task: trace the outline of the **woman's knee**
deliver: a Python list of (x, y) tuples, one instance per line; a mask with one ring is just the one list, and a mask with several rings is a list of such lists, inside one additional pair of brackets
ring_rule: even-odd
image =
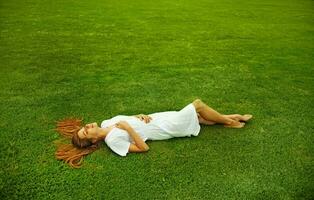
[(193, 101), (193, 105), (194, 105), (197, 112), (198, 112), (203, 108), (204, 104), (201, 99), (196, 99)]

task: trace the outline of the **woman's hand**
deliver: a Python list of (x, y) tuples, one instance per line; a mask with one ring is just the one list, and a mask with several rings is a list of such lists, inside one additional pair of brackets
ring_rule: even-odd
[(115, 124), (117, 128), (119, 128), (127, 131), (128, 129), (133, 128), (125, 121), (120, 121)]
[(138, 114), (140, 115), (135, 115), (135, 117), (136, 117), (143, 121), (144, 119), (145, 123), (149, 123), (151, 121), (149, 120), (153, 120), (152, 119), (150, 116), (142, 114)]

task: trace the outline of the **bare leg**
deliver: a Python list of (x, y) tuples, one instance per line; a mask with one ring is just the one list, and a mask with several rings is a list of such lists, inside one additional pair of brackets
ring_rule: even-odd
[[(246, 116), (245, 114), (244, 116), (237, 114), (232, 114), (228, 115), (222, 115), (236, 121), (245, 121), (245, 122), (249, 120), (252, 117), (248, 115)], [(197, 113), (198, 115), (199, 122), (200, 124), (209, 125), (213, 125), (217, 123), (213, 121), (205, 120), (205, 119), (201, 117), (199, 113)]]
[[(237, 114), (231, 114), (229, 115), (224, 115), (224, 116), (232, 119), (236, 121), (243, 121), (247, 122), (251, 117), (252, 119), (252, 115), (248, 114), (243, 115)], [(213, 121), (211, 121), (205, 120), (205, 119), (201, 117), (199, 113), (197, 113), (199, 122), (200, 124), (209, 125), (213, 125), (217, 123)], [(225, 126), (229, 127), (226, 125), (225, 125)]]
[(205, 120), (205, 119), (201, 117), (199, 113), (197, 113), (199, 122), (200, 124), (209, 125), (213, 125), (217, 123), (213, 121)]
[(240, 128), (244, 126), (244, 123), (239, 123), (241, 122), (232, 119), (223, 115), (211, 108), (200, 100), (198, 99), (193, 102), (193, 103), (200, 116), (207, 121), (210, 121), (223, 124), (228, 125), (228, 127)]

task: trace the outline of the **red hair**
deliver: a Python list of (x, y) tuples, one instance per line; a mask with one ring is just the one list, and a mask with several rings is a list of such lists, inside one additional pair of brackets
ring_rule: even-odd
[(94, 144), (90, 141), (87, 139), (80, 139), (77, 134), (78, 132), (82, 127), (81, 123), (83, 119), (71, 118), (67, 118), (56, 122), (57, 123), (56, 128), (55, 130), (61, 134), (64, 138), (71, 139), (72, 144), (67, 144), (57, 143), (57, 151), (55, 152), (55, 156), (57, 160), (62, 160), (68, 164), (73, 168), (80, 168), (84, 156), (89, 154), (93, 152), (99, 148), (100, 144), (99, 142)]

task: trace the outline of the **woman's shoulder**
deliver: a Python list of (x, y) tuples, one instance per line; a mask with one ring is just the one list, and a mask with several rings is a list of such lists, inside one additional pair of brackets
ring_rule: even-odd
[(111, 118), (107, 119), (106, 119), (101, 122), (101, 127), (104, 128), (112, 125), (118, 122), (118, 121), (127, 119), (129, 116), (123, 115), (118, 115)]
[(129, 138), (128, 137), (128, 133), (126, 131), (116, 127), (112, 128), (105, 138), (105, 142), (110, 142), (118, 138), (125, 139)]

